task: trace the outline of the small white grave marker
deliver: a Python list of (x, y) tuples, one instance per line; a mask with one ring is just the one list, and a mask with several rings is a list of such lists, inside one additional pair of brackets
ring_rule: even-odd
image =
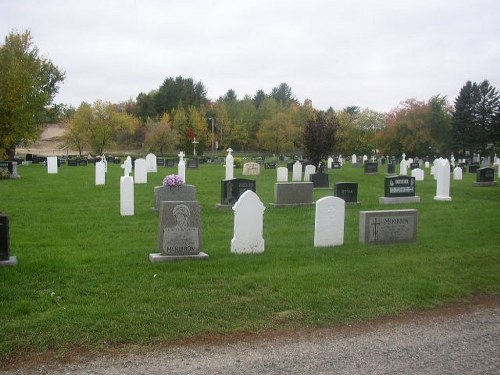
[(402, 159), (400, 163), (400, 175), (407, 175), (407, 163), (405, 157), (406, 159), (406, 155), (404, 152), (402, 155)]
[(416, 181), (424, 181), (424, 172), (423, 170), (419, 168), (416, 168), (411, 171), (411, 175), (413, 178), (414, 176)]
[(239, 254), (246, 253), (260, 253), (264, 252), (263, 226), (263, 215), (265, 208), (256, 193), (250, 190), (246, 190), (239, 198), (232, 208), (234, 212), (234, 236), (231, 242), (231, 252)]
[(288, 169), (285, 167), (278, 167), (277, 170), (277, 182), (288, 182)]
[(310, 180), (310, 175), (316, 173), (316, 167), (313, 165), (306, 165), (305, 167), (304, 176), (304, 180), (305, 182), (309, 182)]
[(301, 182), (302, 180), (302, 164), (297, 160), (293, 165), (292, 181), (297, 182)]
[(456, 180), (462, 180), (463, 178), (463, 173), (462, 168), (461, 168), (458, 166), (454, 168), (453, 173), (453, 179)]
[(152, 153), (148, 153), (150, 154), (146, 155), (147, 168), (147, 172), (150, 173), (156, 173), (157, 171), (157, 156)]
[(47, 157), (47, 166), (48, 174), (57, 174), (58, 172), (58, 166), (57, 157), (52, 156), (48, 156), (50, 157)]
[(344, 240), (345, 203), (343, 199), (333, 196), (328, 196), (318, 200), (316, 203), (315, 223), (314, 242), (314, 247), (325, 247), (342, 245)]
[(105, 185), (106, 167), (105, 162), (101, 160), (101, 161), (95, 163), (95, 185)]
[(132, 177), (127, 175), (120, 178), (120, 212), (121, 216), (134, 216), (134, 181)]
[(138, 184), (146, 184), (147, 182), (147, 163), (146, 159), (140, 158), (135, 160), (134, 165), (135, 166), (134, 171), (135, 183)]

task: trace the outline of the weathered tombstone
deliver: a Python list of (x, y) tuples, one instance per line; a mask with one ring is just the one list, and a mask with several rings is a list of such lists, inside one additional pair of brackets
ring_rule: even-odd
[(101, 161), (95, 163), (95, 185), (105, 185), (105, 175), (106, 177), (105, 168), (105, 162), (101, 160)]
[(497, 184), (494, 180), (495, 172), (494, 168), (490, 167), (484, 167), (477, 170), (476, 178), (476, 182), (472, 185), (477, 186), (483, 187), (490, 186), (496, 186)]
[(345, 202), (343, 199), (332, 196), (328, 196), (318, 200), (316, 203), (315, 220), (314, 245), (316, 247), (326, 247), (342, 245), (344, 241)]
[(416, 242), (417, 234), (418, 211), (414, 209), (406, 210), (391, 210), (369, 211), (360, 211), (359, 226), (359, 242), (369, 244), (390, 244)]
[(150, 173), (156, 173), (157, 171), (157, 156), (152, 153), (150, 153), (146, 155), (147, 172)]
[(234, 178), (234, 158), (232, 155), (233, 150), (230, 148), (229, 148), (225, 151), (227, 151), (226, 161), (225, 180), (229, 180)]
[(285, 167), (278, 167), (277, 170), (277, 182), (288, 182), (288, 169)]
[(453, 173), (453, 179), (456, 180), (462, 180), (463, 178), (463, 171), (461, 167), (458, 166), (454, 168)]
[(184, 183), (186, 183), (185, 163), (184, 158), (185, 154), (181, 151), (178, 155), (179, 159), (178, 166), (178, 173), (177, 173), (181, 178)]
[(328, 188), (329, 186), (329, 175), (326, 173), (319, 172), (321, 173), (314, 173), (310, 175), (310, 180), (313, 184), (313, 188)]
[(245, 191), (250, 190), (256, 193), (256, 181), (248, 179), (233, 179), (229, 180), (221, 180), (221, 201), (218, 207), (225, 206), (230, 206), (234, 205)]
[(302, 165), (298, 160), (293, 164), (292, 181), (294, 182), (298, 182), (302, 181)]
[(304, 176), (304, 180), (305, 182), (309, 182), (310, 180), (310, 176), (316, 172), (316, 167), (313, 165), (310, 164), (305, 166)]
[(186, 259), (207, 259), (209, 256), (201, 251), (203, 247), (200, 211), (200, 204), (196, 201), (161, 201), (160, 206), (157, 249), (161, 253), (152, 253), (148, 255), (151, 262), (172, 261)]
[(415, 187), (415, 177), (401, 175), (399, 176), (391, 176), (385, 177), (384, 197), (379, 197), (379, 203), (383, 204), (416, 203), (420, 203), (420, 197), (415, 195), (416, 194)]
[(334, 195), (339, 198), (343, 199), (347, 203), (358, 203), (358, 197), (357, 199), (358, 189), (358, 183), (346, 182), (338, 182), (334, 184)]
[(134, 183), (133, 178), (129, 175), (132, 169), (132, 165), (131, 158), (128, 156), (123, 165), (120, 166), (124, 169), (124, 175), (120, 179), (120, 214), (123, 216), (134, 216)]
[(443, 201), (451, 201), (452, 199), (449, 194), (450, 190), (450, 168), (449, 161), (446, 159), (439, 158), (435, 164), (435, 175), (437, 183), (436, 190), (436, 195), (434, 196), (434, 200)]
[(0, 161), (0, 170), (4, 170), (8, 172), (9, 176), (9, 178), (14, 178), (12, 179), (20, 178), (20, 177), (17, 173), (17, 165), (18, 163), (14, 161)]
[(264, 248), (265, 242), (263, 238), (263, 215), (265, 208), (257, 195), (253, 191), (247, 190), (240, 197), (233, 207), (234, 215), (234, 235), (231, 241), (231, 252), (236, 254), (251, 253), (260, 253), (264, 252)]
[(242, 175), (260, 175), (260, 164), (256, 162), (248, 162), (243, 165), (243, 170)]
[(147, 182), (148, 175), (147, 174), (147, 168), (148, 168), (146, 159), (142, 158), (139, 158), (134, 161), (134, 175), (135, 183), (138, 184), (146, 184)]
[(367, 161), (364, 165), (364, 173), (367, 174), (377, 174), (378, 172), (378, 163), (368, 162)]
[(414, 177), (416, 181), (424, 181), (424, 172), (422, 169), (418, 168), (415, 168), (411, 170), (411, 176)]
[(278, 207), (285, 207), (305, 205), (313, 205), (313, 182), (290, 182), (286, 183), (284, 182), (282, 183), (275, 183), (275, 189), (274, 193), (275, 201), (273, 206)]
[(10, 255), (10, 238), (9, 219), (8, 215), (0, 214), (0, 266), (13, 266), (17, 265), (17, 258)]
[(195, 186), (191, 185), (184, 185), (186, 184), (178, 186), (158, 186), (154, 188), (154, 199), (155, 197), (154, 206), (151, 211), (159, 212), (160, 202), (165, 201), (196, 201), (196, 190)]
[(47, 157), (47, 162), (48, 174), (57, 174), (58, 172), (58, 162), (57, 157), (52, 156), (48, 156), (50, 157)]

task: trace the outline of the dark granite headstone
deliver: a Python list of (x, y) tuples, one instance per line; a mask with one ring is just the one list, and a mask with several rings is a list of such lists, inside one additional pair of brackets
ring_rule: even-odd
[(0, 161), (0, 169), (7, 170), (12, 176), (14, 170), (13, 163), (12, 161)]
[(390, 174), (395, 174), (396, 166), (396, 164), (394, 163), (389, 163), (387, 166), (387, 173)]
[(165, 159), (161, 158), (157, 158), (156, 161), (157, 166), (165, 166)]
[(0, 214), (0, 261), (8, 261), (10, 258), (10, 250), (9, 229), (9, 221), (8, 216), (4, 214)]
[(187, 168), (198, 168), (199, 166), (199, 162), (197, 158), (191, 158), (193, 159), (189, 159), (187, 163)]
[(477, 169), (478, 170), (480, 166), (479, 167), (479, 163), (471, 163), (469, 166), (469, 173), (477, 173)]
[(378, 163), (369, 162), (365, 162), (364, 167), (364, 173), (367, 174), (373, 174), (378, 173)]
[(385, 177), (385, 197), (389, 198), (398, 197), (411, 197), (415, 196), (415, 177), (407, 176), (395, 176), (393, 177)]
[(340, 169), (341, 167), (341, 166), (340, 162), (336, 161), (335, 160), (332, 164), (332, 169)]
[(256, 193), (256, 181), (248, 179), (243, 179), (235, 178), (237, 179), (221, 180), (221, 205), (233, 205), (245, 191), (250, 190)]
[(26, 154), (26, 161), (31, 162), (33, 161), (33, 154)]
[(77, 159), (68, 159), (68, 166), (78, 166), (79, 164)]
[(86, 166), (88, 165), (88, 161), (85, 159), (80, 159), (78, 162), (79, 165), (82, 166)]
[(338, 182), (334, 184), (334, 195), (339, 198), (343, 199), (345, 202), (352, 203), (357, 203), (358, 201), (357, 197), (358, 191), (358, 183), (344, 182)]
[(494, 178), (495, 172), (494, 168), (490, 167), (484, 167), (478, 169), (476, 175), (476, 182), (494, 182)]
[(416, 169), (421, 167), (420, 166), (419, 162), (412, 162), (414, 163), (410, 163), (410, 170)]
[(313, 188), (328, 188), (329, 186), (329, 175), (325, 173), (315, 173), (310, 175), (310, 180), (313, 184)]
[(275, 198), (274, 207), (287, 207), (305, 205), (313, 205), (313, 182), (279, 182), (275, 184), (275, 190), (274, 194)]

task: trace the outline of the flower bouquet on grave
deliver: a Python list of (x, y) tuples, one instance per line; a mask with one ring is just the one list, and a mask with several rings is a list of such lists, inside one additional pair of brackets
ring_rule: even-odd
[(183, 180), (182, 179), (179, 175), (172, 174), (167, 176), (163, 179), (163, 185), (172, 189), (172, 188), (177, 187), (178, 190), (180, 186), (184, 184)]

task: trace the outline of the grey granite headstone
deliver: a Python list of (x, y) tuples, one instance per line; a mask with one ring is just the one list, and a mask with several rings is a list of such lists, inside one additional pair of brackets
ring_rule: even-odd
[(0, 214), (0, 266), (13, 266), (17, 264), (17, 258), (14, 256), (10, 256), (10, 248), (9, 225), (9, 220), (8, 216), (4, 214)]
[(313, 199), (313, 182), (283, 182), (281, 183), (275, 183), (275, 201), (273, 205), (276, 207), (298, 206), (301, 205), (310, 205), (314, 204)]
[(361, 243), (374, 244), (391, 244), (415, 242), (417, 237), (418, 210), (413, 209), (405, 210), (391, 210), (369, 211), (360, 211), (359, 228), (359, 240)]
[(196, 201), (196, 190), (195, 186), (191, 185), (181, 185), (176, 187), (164, 186), (158, 186), (154, 188), (155, 204), (152, 210), (158, 212), (159, 210), (161, 200), (162, 201)]
[(186, 259), (205, 259), (209, 256), (202, 252), (202, 233), (200, 215), (200, 204), (196, 201), (160, 201), (160, 207), (158, 233), (157, 244), (157, 248), (160, 253), (150, 254), (148, 259), (152, 262), (168, 261)]

